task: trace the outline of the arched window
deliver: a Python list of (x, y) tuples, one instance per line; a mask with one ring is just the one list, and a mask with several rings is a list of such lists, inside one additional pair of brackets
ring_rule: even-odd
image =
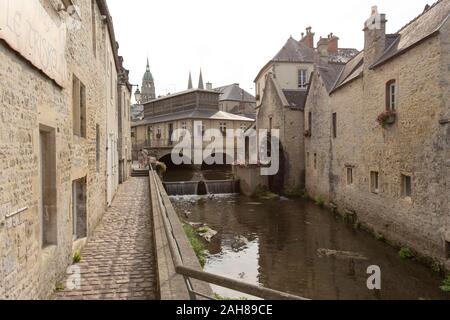
[(386, 110), (389, 111), (396, 111), (396, 110), (397, 88), (395, 80), (391, 80), (387, 82), (386, 87)]

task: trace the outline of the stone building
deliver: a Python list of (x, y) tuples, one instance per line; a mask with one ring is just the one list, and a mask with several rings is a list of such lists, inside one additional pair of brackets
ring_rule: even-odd
[[(0, 237), (0, 299), (32, 299), (48, 297), (71, 263), (74, 251), (81, 247), (91, 234), (103, 215), (107, 202), (107, 173), (116, 161), (106, 153), (117, 138), (116, 121), (117, 76), (120, 66), (112, 22), (105, 0), (7, 0), (2, 2), (0, 13)], [(39, 42), (47, 44), (47, 48), (26, 46), (30, 40), (25, 36), (17, 38), (16, 34), (29, 34), (26, 30), (32, 24)], [(113, 118), (109, 119), (107, 112), (114, 112)], [(21, 20), (13, 19), (20, 14)]]
[(313, 198), (320, 198), (343, 214), (349, 215), (395, 243), (412, 248), (421, 255), (430, 257), (450, 268), (450, 92), (449, 88), (450, 78), (450, 0), (442, 0), (426, 8), (422, 13), (394, 34), (386, 34), (386, 15), (377, 13), (376, 7), (364, 27), (365, 49), (344, 66), (338, 66), (323, 59), (315, 67), (305, 108), (305, 126), (309, 135), (305, 141), (306, 163), (306, 189)]
[(133, 151), (134, 158), (137, 158), (137, 153), (142, 149), (148, 149), (152, 155), (159, 159), (169, 156), (175, 143), (171, 138), (173, 132), (177, 129), (187, 129), (193, 137), (194, 131), (194, 121), (201, 121), (203, 126), (200, 130), (204, 132), (209, 129), (220, 129), (225, 136), (226, 129), (246, 129), (254, 123), (253, 119), (219, 110), (219, 97), (220, 93), (214, 90), (196, 89), (191, 89), (178, 93), (159, 98), (149, 102), (144, 105), (144, 118), (143, 120), (132, 123)]
[(130, 104), (132, 91), (132, 87), (129, 82), (129, 71), (123, 67), (123, 57), (119, 57), (120, 64), (121, 66), (118, 81), (118, 110), (119, 120), (118, 127), (119, 131), (118, 133), (119, 139), (118, 143), (119, 161), (119, 184), (129, 179), (131, 173), (132, 159), (131, 127), (131, 106)]
[[(256, 101), (255, 97), (243, 89), (237, 83), (229, 85), (220, 87), (213, 89), (221, 93), (219, 100), (219, 110), (224, 111), (230, 113), (242, 115), (251, 118), (256, 118)], [(207, 89), (212, 89), (212, 83), (207, 83), (206, 85)]]
[(272, 191), (277, 192), (300, 189), (304, 187), (305, 178), (304, 149), (304, 106), (309, 88), (310, 77), (314, 69), (315, 64), (319, 62), (320, 51), (327, 51), (327, 60), (340, 65), (352, 58), (358, 51), (354, 49), (339, 48), (337, 37), (331, 34), (327, 39), (327, 46), (323, 45), (323, 38), (318, 43), (318, 48), (314, 47), (314, 34), (309, 26), (299, 42), (291, 37), (273, 59), (268, 62), (261, 70), (255, 80), (256, 88), (257, 114), (256, 129), (280, 129), (280, 144), (281, 150), (280, 169), (278, 177), (269, 177), (269, 186)]

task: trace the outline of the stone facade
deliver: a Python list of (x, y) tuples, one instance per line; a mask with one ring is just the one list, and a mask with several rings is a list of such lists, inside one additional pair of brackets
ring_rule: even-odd
[[(305, 114), (312, 113), (312, 136), (305, 141), (306, 161), (306, 189), (312, 198), (321, 198), (341, 213), (355, 215), (359, 221), (391, 241), (413, 249), (422, 255), (431, 257), (443, 264), (450, 258), (448, 232), (450, 228), (449, 187), (449, 143), (450, 139), (449, 76), (450, 67), (449, 50), (449, 1), (439, 1), (395, 35), (385, 35), (385, 17), (381, 16), (381, 28), (376, 31), (365, 29), (365, 51), (346, 65), (331, 93), (327, 91), (320, 70), (316, 68), (305, 108)], [(396, 122), (382, 127), (376, 124), (377, 116), (387, 108), (387, 84), (394, 81), (396, 85), (395, 98)], [(397, 45), (399, 53), (404, 40), (415, 37), (416, 41), (403, 49), (402, 54), (391, 53)], [(429, 26), (430, 34), (420, 35), (431, 23), (440, 24), (439, 29)], [(392, 45), (387, 41), (397, 38)]]
[[(68, 69), (67, 82), (62, 88), (10, 47), (6, 41), (0, 40), (0, 246), (0, 299), (35, 299), (48, 297), (72, 260), (74, 249), (79, 247), (86, 240), (82, 238), (91, 235), (103, 214), (106, 206), (106, 174), (107, 124), (106, 113), (108, 100), (105, 90), (110, 82), (106, 49), (111, 45), (113, 56), (117, 56), (111, 21), (105, 1), (74, 0), (79, 7), (81, 15), (81, 28), (67, 28), (65, 57)], [(74, 242), (73, 204), (79, 202), (85, 210), (84, 220), (77, 221), (78, 229), (83, 229)], [(63, 2), (39, 0), (57, 23), (61, 23), (64, 12), (58, 13), (56, 7)], [(74, 106), (76, 100), (80, 107), (81, 134), (74, 135)], [(80, 184), (77, 193), (73, 191), (75, 180)], [(113, 59), (113, 70), (117, 70), (116, 59)], [(101, 19), (102, 15), (107, 17), (106, 23)], [(92, 20), (92, 7), (95, 14)]]

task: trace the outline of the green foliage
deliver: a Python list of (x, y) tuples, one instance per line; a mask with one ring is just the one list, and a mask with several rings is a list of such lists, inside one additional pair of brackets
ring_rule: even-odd
[(248, 300), (247, 298), (243, 297), (242, 297), (235, 299), (230, 298), (226, 297), (224, 297), (216, 293), (214, 293), (213, 298), (216, 300), (225, 301), (238, 300), (243, 301)]
[(197, 236), (195, 231), (191, 225), (184, 223), (183, 224), (183, 228), (187, 236), (196, 255), (202, 267), (204, 267), (206, 260), (207, 255), (206, 253), (206, 249), (200, 238)]
[(415, 256), (414, 252), (409, 248), (405, 247), (402, 247), (399, 252), (399, 256), (403, 259), (413, 259)]
[(376, 240), (383, 242), (385, 242), (386, 239), (385, 238), (382, 234), (376, 233), (375, 232), (375, 236)]
[(73, 263), (75, 263), (75, 264), (80, 262), (82, 259), (81, 253), (80, 250), (77, 250), (74, 254), (73, 259)]
[(58, 282), (55, 286), (55, 290), (57, 291), (61, 291), (65, 289), (65, 285), (64, 284), (59, 282), (59, 284)]
[(442, 266), (440, 262), (436, 260), (433, 260), (431, 264), (431, 268), (434, 272), (439, 273), (442, 271)]
[(161, 174), (166, 172), (167, 171), (167, 167), (165, 163), (161, 162), (157, 161), (159, 162), (156, 162), (156, 171)]
[(304, 197), (306, 191), (298, 186), (289, 186), (291, 187), (286, 187), (282, 193), (288, 197), (293, 197), (295, 198)]
[(279, 196), (271, 192), (270, 191), (267, 186), (258, 185), (252, 195), (253, 198), (256, 198), (264, 200), (278, 200), (279, 198)]
[(439, 288), (443, 291), (446, 292), (450, 292), (450, 275), (443, 281), (443, 285)]
[(316, 205), (318, 205), (320, 207), (324, 207), (325, 203), (325, 199), (321, 196), (319, 196), (315, 201)]

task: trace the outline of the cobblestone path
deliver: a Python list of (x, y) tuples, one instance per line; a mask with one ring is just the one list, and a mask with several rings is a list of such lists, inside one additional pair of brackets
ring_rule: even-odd
[(81, 270), (81, 281), (79, 289), (73, 290), (65, 289), (54, 294), (56, 299), (71, 300), (122, 299), (139, 300), (156, 299), (156, 281), (149, 196), (148, 177), (142, 178), (131, 178), (120, 187), (111, 207), (107, 211), (102, 220), (82, 252), (82, 261), (77, 265)]

